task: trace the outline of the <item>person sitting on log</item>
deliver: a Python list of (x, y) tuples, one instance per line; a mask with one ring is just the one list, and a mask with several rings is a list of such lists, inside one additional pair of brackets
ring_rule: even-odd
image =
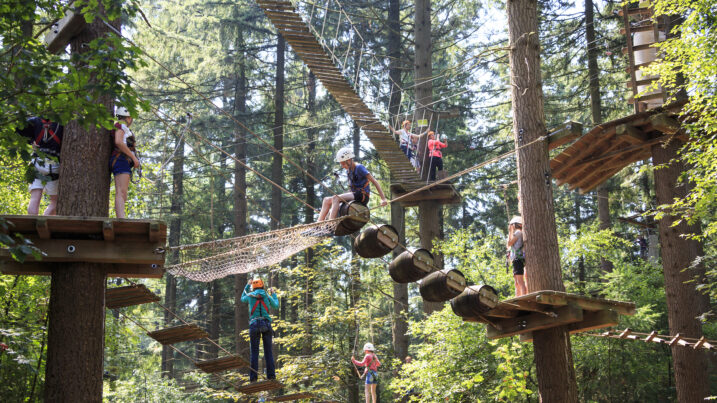
[(34, 149), (31, 166), (28, 175), (30, 200), (27, 211), (29, 215), (38, 215), (43, 191), (49, 196), (49, 204), (42, 214), (47, 215), (55, 215), (58, 195), (61, 145), (64, 131), (64, 127), (58, 123), (38, 117), (31, 117), (24, 128), (16, 130), (20, 135), (28, 138)]
[(527, 289), (524, 278), (525, 257), (523, 247), (524, 245), (522, 227), (522, 218), (519, 216), (514, 216), (509, 223), (509, 231), (507, 243), (507, 247), (509, 251), (509, 258), (512, 263), (513, 269), (514, 281), (516, 293), (516, 297), (517, 297), (527, 294)]
[(368, 204), (370, 193), (370, 183), (374, 186), (378, 192), (381, 199), (381, 206), (385, 206), (388, 202), (379, 183), (368, 171), (362, 164), (357, 163), (353, 160), (355, 156), (351, 148), (346, 147), (339, 150), (336, 156), (336, 160), (347, 172), (351, 192), (335, 196), (325, 197), (323, 200), (322, 207), (317, 221), (324, 221), (328, 218), (333, 219), (337, 218), (341, 202), (346, 202), (355, 201), (364, 205)]
[(432, 182), (436, 180), (436, 171), (442, 171), (443, 169), (442, 153), (440, 150), (447, 147), (447, 142), (443, 144), (440, 140), (440, 134), (437, 139), (434, 131), (428, 131), (428, 140), (427, 145), (429, 152), (430, 161), (429, 166), (429, 178)]
[(140, 169), (140, 162), (136, 155), (135, 138), (129, 127), (133, 122), (133, 118), (125, 107), (119, 106), (116, 110), (116, 115), (119, 121), (114, 125), (115, 129), (113, 137), (114, 148), (111, 155), (109, 163), (110, 170), (115, 179), (115, 210), (117, 218), (125, 218), (125, 206), (132, 169)]
[(369, 403), (369, 398), (371, 397), (373, 403), (377, 403), (376, 387), (378, 382), (377, 375), (377, 369), (381, 364), (376, 355), (374, 345), (371, 343), (366, 343), (363, 348), (365, 355), (362, 361), (357, 361), (354, 356), (350, 357), (354, 365), (366, 367), (361, 378), (365, 378), (365, 399), (366, 403)]
[(241, 297), (241, 302), (248, 304), (250, 313), (249, 333), (250, 337), (250, 347), (251, 355), (250, 362), (251, 368), (249, 376), (251, 382), (256, 382), (258, 378), (258, 367), (259, 345), (261, 339), (263, 343), (266, 372), (267, 379), (275, 379), (275, 365), (273, 356), (272, 343), (273, 331), (271, 325), (271, 317), (268, 312), (269, 308), (277, 309), (279, 306), (278, 299), (274, 291), (270, 288), (267, 293), (264, 289), (264, 284), (262, 278), (255, 278), (246, 285)]

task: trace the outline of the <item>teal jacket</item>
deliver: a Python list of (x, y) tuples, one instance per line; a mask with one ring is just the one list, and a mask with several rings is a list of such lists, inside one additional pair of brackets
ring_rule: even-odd
[(263, 299), (265, 305), (269, 308), (277, 309), (279, 306), (277, 295), (268, 295), (264, 289), (258, 289), (252, 292), (250, 284), (247, 283), (241, 297), (241, 301), (248, 304), (250, 316), (250, 323), (256, 319), (263, 318), (271, 322), (271, 318), (264, 305), (260, 301), (254, 310), (254, 313), (251, 313), (258, 299)]

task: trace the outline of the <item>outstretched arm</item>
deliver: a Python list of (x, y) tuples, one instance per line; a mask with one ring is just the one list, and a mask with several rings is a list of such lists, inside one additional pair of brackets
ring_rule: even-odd
[(367, 179), (373, 184), (380, 196), (382, 201), (380, 206), (384, 206), (388, 203), (381, 187), (377, 180), (370, 174), (367, 174)]

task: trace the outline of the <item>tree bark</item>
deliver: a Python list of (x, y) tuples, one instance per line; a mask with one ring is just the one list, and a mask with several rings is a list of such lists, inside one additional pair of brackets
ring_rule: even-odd
[[(309, 356), (313, 354), (313, 305), (314, 301), (313, 297), (314, 293), (314, 248), (308, 248), (305, 253), (305, 261), (308, 271), (305, 282), (304, 306), (307, 313), (304, 325), (305, 338), (302, 349), (302, 355)], [(317, 205), (317, 199), (315, 186), (316, 182), (310, 177), (315, 176), (316, 170), (315, 158), (316, 146), (315, 140), (317, 134), (317, 130), (314, 126), (307, 130), (307, 138), (308, 144), (306, 158), (306, 166), (310, 176), (305, 174), (305, 182), (307, 206), (305, 208), (304, 223), (309, 224), (313, 222), (314, 218), (312, 206)], [(312, 122), (316, 119), (317, 115), (316, 106), (316, 79), (313, 73), (309, 70), (307, 84), (307, 111)]]
[[(51, 282), (51, 294), (44, 401), (101, 402), (102, 396), (105, 299), (105, 268), (103, 264), (80, 263), (54, 264)], [(58, 211), (58, 215), (107, 217), (109, 208), (109, 173), (108, 162), (111, 149), (110, 132), (94, 127), (86, 129), (73, 120), (66, 127), (62, 145)], [(97, 38), (107, 35), (109, 28), (98, 18), (71, 41), (72, 54), (78, 54), (90, 51), (86, 44)], [(113, 113), (113, 98), (109, 95), (100, 95), (98, 102), (106, 107), (108, 112)], [(119, 30), (119, 19), (110, 23)], [(87, 66), (76, 66), (81, 70)]]
[[(685, 337), (699, 338), (703, 335), (701, 324), (697, 317), (707, 310), (709, 302), (708, 297), (695, 289), (695, 283), (690, 281), (696, 278), (704, 280), (705, 270), (701, 264), (687, 270), (698, 256), (703, 256), (702, 243), (683, 237), (684, 234), (701, 234), (700, 225), (689, 225), (683, 221), (674, 225), (680, 218), (666, 213), (658, 222), (665, 286), (670, 334), (675, 335), (679, 334)], [(671, 347), (678, 402), (702, 402), (709, 394), (709, 384), (707, 356), (701, 351), (675, 345)], [(672, 204), (674, 200), (686, 197), (688, 190), (685, 185), (679, 182), (679, 177), (686, 169), (685, 165), (677, 159), (680, 144), (674, 140), (664, 145), (656, 145), (652, 147), (653, 161), (654, 166), (666, 165), (666, 167), (654, 170), (655, 190), (658, 205)]]
[[(183, 206), (182, 201), (183, 196), (184, 162), (185, 143), (184, 138), (180, 133), (177, 139), (176, 152), (173, 158), (173, 171), (172, 176), (173, 180), (170, 211), (171, 217), (169, 237), (169, 247), (178, 246), (181, 242), (181, 230)], [(166, 274), (165, 295), (165, 304), (169, 310), (176, 312), (176, 303), (177, 281), (175, 276), (168, 273)], [(163, 376), (173, 378), (174, 349), (169, 346), (163, 346), (162, 351), (162, 365), (161, 365)], [(173, 318), (168, 311), (164, 311), (164, 322), (168, 327)], [(170, 258), (172, 263), (175, 264), (179, 262), (179, 251), (175, 250)]]
[(401, 75), (400, 66), (401, 68), (400, 55), (401, 40), (400, 33), (400, 0), (389, 0), (387, 28), (388, 32), (387, 37), (387, 41), (389, 61), (389, 85), (391, 89), (389, 104), (389, 116), (395, 117), (396, 121), (390, 123), (396, 128), (401, 124), (401, 120), (398, 114), (402, 96), (400, 85), (401, 81)]
[[(277, 34), (277, 44), (276, 57), (277, 61), (275, 81), (275, 95), (274, 99), (275, 111), (273, 133), (274, 148), (282, 153), (283, 148), (284, 103), (284, 93), (285, 49), (286, 47), (284, 38), (279, 34)], [(283, 160), (282, 156), (275, 152), (273, 155), (272, 166), (272, 181), (279, 185), (283, 185)], [(271, 215), (278, 220), (281, 220), (282, 206), (281, 200), (282, 198), (281, 189), (272, 186)], [(278, 229), (281, 223), (272, 220), (271, 225), (272, 230)]]
[[(511, 72), (511, 87), (513, 122), (515, 141), (521, 209), (523, 215), (525, 248), (527, 259), (526, 272), (528, 279), (528, 291), (549, 290), (564, 291), (559, 258), (547, 143), (543, 141), (531, 143), (546, 133), (544, 118), (542, 86), (540, 70), (540, 47), (538, 33), (537, 2), (533, 0), (509, 0), (507, 4), (508, 24), (510, 43), (509, 59)], [(533, 332), (539, 394), (543, 402), (577, 402), (577, 389), (569, 335), (565, 326)]]
[[(593, 0), (585, 0), (584, 4), (585, 12), (586, 34), (588, 65), (589, 85), (590, 101), (592, 121), (593, 125), (597, 125), (602, 123), (602, 112), (600, 88), (600, 73), (597, 60), (598, 53), (595, 30), (594, 17), (594, 5)], [(599, 228), (602, 230), (611, 228), (611, 224), (609, 208), (609, 191), (604, 183), (597, 188), (597, 197)], [(601, 257), (601, 272), (606, 273), (612, 271), (613, 265), (610, 261)]]
[[(433, 122), (432, 115), (433, 90), (431, 78), (432, 76), (432, 51), (431, 28), (431, 0), (415, 0), (415, 25), (414, 29), (415, 45), (415, 66), (414, 64), (415, 78), (416, 108), (414, 115), (414, 121), (420, 119), (424, 119), (428, 120), (429, 125)], [(426, 180), (428, 177), (428, 169), (427, 136), (424, 135), (420, 137), (417, 149), (419, 161), (421, 161), (421, 169), (422, 179)], [(417, 133), (425, 130), (425, 128), (416, 129)]]
[[(394, 299), (393, 306), (393, 321), (392, 334), (395, 358), (396, 356), (402, 363), (408, 354), (409, 338), (407, 334), (408, 326), (407, 320), (408, 308), (408, 285), (404, 283), (399, 283), (393, 282), (393, 295)], [(405, 208), (398, 203), (391, 203), (391, 225), (399, 232), (399, 243), (405, 246)], [(403, 252), (403, 248), (397, 247), (393, 252), (394, 259)]]
[[(248, 210), (246, 194), (248, 190), (246, 180), (246, 170), (243, 165), (238, 162), (246, 163), (246, 133), (243, 127), (235, 124), (234, 135), (234, 150), (236, 161), (234, 167), (234, 236), (239, 237), (247, 234), (247, 224)], [(249, 320), (249, 314), (247, 306), (239, 300), (248, 281), (248, 276), (245, 272), (234, 276), (234, 301), (235, 353), (244, 357), (248, 357), (250, 350), (248, 341), (242, 336), (242, 332), (248, 330)], [(242, 51), (235, 61), (236, 86), (234, 100), (234, 117), (244, 123), (246, 116), (247, 90), (245, 55)], [(242, 28), (237, 27), (236, 49), (244, 49), (244, 44)]]

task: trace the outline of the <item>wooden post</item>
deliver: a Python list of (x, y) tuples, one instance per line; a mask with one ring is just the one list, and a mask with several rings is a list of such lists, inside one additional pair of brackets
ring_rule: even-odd
[[(105, 265), (90, 263), (61, 263), (54, 266), (52, 276), (45, 392), (44, 401), (84, 401), (101, 402), (102, 396), (105, 299)], [(67, 124), (63, 141), (58, 204), (58, 215), (107, 217), (109, 209), (109, 194), (110, 178), (108, 164), (111, 147), (109, 131), (93, 127), (86, 129), (73, 120)], [(88, 42), (108, 34), (109, 29), (103, 22), (104, 18), (96, 18), (93, 23), (89, 24), (70, 42), (73, 55), (89, 51)], [(114, 106), (112, 96), (102, 95), (99, 100), (111, 113)], [(119, 30), (120, 21), (116, 20), (112, 24)], [(80, 70), (86, 67), (76, 66)]]

